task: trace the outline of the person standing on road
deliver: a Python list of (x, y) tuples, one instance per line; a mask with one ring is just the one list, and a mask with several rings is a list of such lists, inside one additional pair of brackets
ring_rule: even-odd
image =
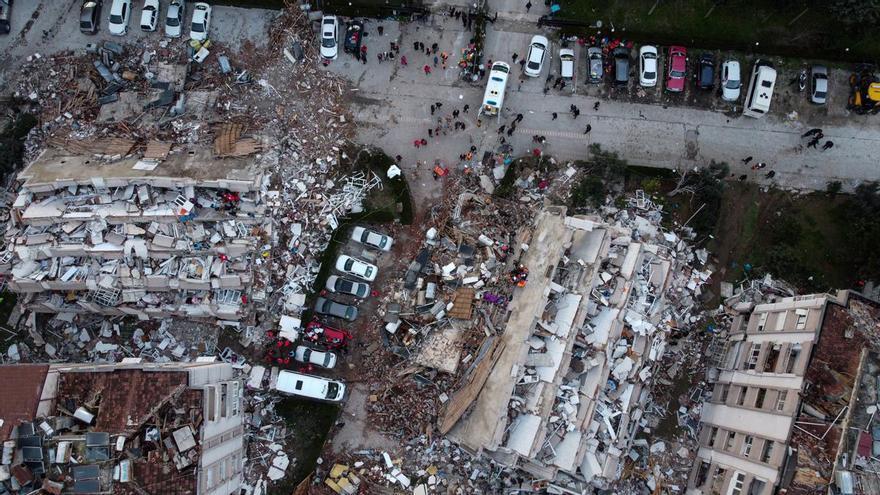
[(430, 107), (430, 113), (433, 117), (435, 110), (435, 105), (431, 104)]
[(512, 56), (513, 63), (516, 63), (519, 56), (515, 51)]
[(419, 51), (419, 42), (414, 40), (413, 45), (415, 51)]
[(469, 107), (468, 103), (467, 105), (466, 103), (463, 108), (463, 113), (468, 113)]
[(502, 134), (505, 131), (506, 125), (502, 125), (498, 128), (497, 132), (498, 134)]
[(592, 128), (593, 127), (589, 124), (588, 123), (585, 129), (583, 134), (585, 135), (590, 133)]
[(525, 6), (526, 8), (527, 13), (529, 12), (532, 5), (532, 3), (528, 0)]
[(594, 105), (594, 111), (598, 111), (600, 105), (600, 101), (597, 101)]
[(749, 156), (742, 160), (742, 163), (747, 165), (751, 160), (752, 162), (753, 157), (751, 156)]
[(424, 65), (423, 70), (426, 76), (431, 74), (431, 68), (428, 64)]
[(807, 147), (815, 149), (820, 139), (821, 138), (815, 137), (814, 137), (808, 142)]
[(520, 68), (521, 66), (521, 71), (524, 71), (524, 68), (526, 61), (524, 58), (519, 61)]
[(824, 143), (822, 150), (824, 151), (830, 149), (834, 146), (834, 144), (833, 142), (829, 140)]
[(818, 128), (812, 128), (800, 136), (804, 138), (818, 134), (822, 133), (822, 129)]
[(433, 64), (435, 68), (437, 67), (439, 60), (437, 56), (434, 56), (433, 59)]
[(459, 111), (458, 109), (454, 109), (452, 113), (453, 118), (457, 119), (459, 115)]
[(553, 112), (552, 115), (552, 119), (550, 120), (556, 120), (558, 116), (556, 112)]
[(516, 115), (515, 122), (520, 122), (522, 121), (524, 117), (523, 114), (519, 113)]
[(771, 179), (775, 176), (776, 172), (773, 170), (769, 171), (765, 174), (765, 176), (766, 178)]
[(405, 55), (404, 55), (400, 57), (401, 65), (405, 66), (409, 64), (407, 64), (407, 59)]

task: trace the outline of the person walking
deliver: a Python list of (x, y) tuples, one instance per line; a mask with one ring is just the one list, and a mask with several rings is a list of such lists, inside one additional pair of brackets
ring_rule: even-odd
[(818, 137), (814, 137), (808, 142), (807, 147), (816, 149), (819, 139)]
[(406, 56), (404, 54), (400, 59), (402, 65), (404, 66), (408, 65)]
[(598, 111), (600, 105), (600, 101), (597, 101), (594, 105), (594, 111)]
[(774, 170), (769, 170), (765, 175), (766, 178), (770, 179), (774, 177), (776, 173)]
[(419, 42), (415, 41), (414, 40), (413, 45), (415, 51), (419, 51)]
[(523, 59), (520, 59), (519, 64), (521, 68), (521, 71), (525, 70), (524, 69), (525, 63), (526, 65), (526, 61), (523, 57)]
[(585, 135), (590, 133), (592, 128), (593, 127), (589, 124), (588, 123), (585, 129), (583, 134)]
[(437, 66), (439, 61), (437, 56), (434, 56), (433, 59), (433, 64), (436, 69)]
[(421, 141), (421, 145), (423, 146), (427, 146), (428, 142), (425, 138), (422, 138)]
[(742, 161), (743, 164), (747, 164), (752, 161), (753, 157), (751, 156), (745, 157)]
[(423, 70), (426, 76), (431, 74), (431, 68), (428, 64), (424, 65)]
[(522, 121), (524, 117), (523, 114), (517, 114), (515, 120), (515, 122), (520, 122)]
[(421, 144), (421, 140), (420, 139), (416, 139), (415, 141), (414, 139), (414, 144), (415, 148), (420, 148)]
[(364, 65), (367, 64), (367, 57), (366, 53), (362, 53), (360, 57), (361, 60)]
[(532, 5), (532, 3), (528, 0), (525, 6), (526, 8), (527, 13), (529, 12)]
[(430, 107), (430, 113), (433, 117), (435, 110), (435, 105), (431, 104)]
[(513, 136), (512, 135), (515, 131), (515, 126), (511, 126), (508, 130), (507, 132), (507, 136), (509, 137)]
[(556, 112), (553, 112), (552, 115), (552, 119), (550, 120), (556, 120), (558, 116)]
[(519, 56), (515, 51), (512, 56), (513, 63), (516, 63)]
[(438, 50), (438, 45), (437, 43), (433, 43), (431, 47), (432, 53), (436, 54)]
[(468, 113), (469, 107), (468, 103), (467, 105), (466, 103), (463, 108), (463, 113)]
[(834, 146), (834, 144), (833, 142), (829, 140), (824, 143), (822, 150), (824, 151), (830, 149)]
[(438, 110), (443, 106), (442, 102), (436, 102), (435, 104)]
[(504, 131), (506, 127), (506, 125), (502, 125), (498, 128), (497, 132), (498, 134), (502, 134)]
[(459, 111), (460, 110), (457, 109), (453, 110), (452, 115), (454, 119), (457, 119), (459, 115)]
[(800, 136), (803, 138), (813, 136), (822, 132), (822, 129), (818, 128), (812, 128)]

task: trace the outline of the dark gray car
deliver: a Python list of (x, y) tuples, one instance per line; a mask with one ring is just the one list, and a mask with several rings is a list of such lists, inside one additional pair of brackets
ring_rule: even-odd
[(314, 308), (315, 312), (321, 314), (332, 316), (350, 321), (354, 321), (357, 317), (358, 313), (357, 308), (320, 297), (316, 301)]
[(622, 85), (627, 85), (629, 77), (629, 50), (624, 47), (619, 47), (614, 49), (612, 55), (614, 60), (615, 74), (615, 84)]
[(101, 7), (101, 0), (86, 0), (82, 3), (80, 18), (80, 31), (86, 34), (94, 34), (98, 32)]

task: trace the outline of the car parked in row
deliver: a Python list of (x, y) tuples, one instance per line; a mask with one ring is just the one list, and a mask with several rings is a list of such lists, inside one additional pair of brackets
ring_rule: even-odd
[(532, 37), (526, 59), (526, 62), (524, 71), (525, 75), (532, 77), (538, 77), (542, 70), (549, 42), (547, 38), (539, 35), (536, 35)]
[(314, 306), (314, 311), (319, 314), (331, 316), (349, 321), (353, 321), (357, 318), (358, 312), (357, 308), (330, 300), (322, 297), (318, 297)]
[(569, 48), (562, 48), (559, 50), (560, 66), (560, 76), (565, 79), (572, 79), (574, 76), (575, 53), (573, 49)]
[(85, 34), (96, 34), (98, 31), (100, 22), (101, 0), (84, 0), (81, 7), (80, 16), (80, 31)]
[(294, 359), (299, 362), (309, 364), (328, 369), (331, 369), (335, 367), (337, 360), (337, 356), (332, 352), (327, 352), (315, 350), (305, 346), (297, 346), (294, 353)]
[(185, 0), (172, 0), (166, 13), (165, 26), (165, 35), (169, 37), (176, 38), (181, 37), (185, 16), (186, 18), (186, 7)]
[(687, 68), (687, 49), (681, 46), (670, 46), (668, 52), (667, 61), (666, 90), (672, 92), (680, 92), (684, 91)]
[(390, 237), (362, 227), (354, 227), (352, 234), (352, 240), (385, 251), (390, 251), (391, 247), (393, 244), (393, 239)]
[(321, 377), (304, 374), (287, 370), (281, 370), (275, 384), (275, 390), (286, 395), (309, 398), (320, 401), (331, 402), (341, 402), (345, 395), (345, 386), (342, 382)]
[(602, 50), (598, 47), (590, 47), (587, 51), (589, 82), (596, 84), (601, 83), (604, 73)]
[(658, 52), (656, 47), (649, 45), (645, 45), (640, 48), (639, 53), (639, 82), (642, 87), (655, 87), (658, 79)]
[(370, 292), (370, 287), (368, 284), (351, 280), (334, 275), (328, 277), (324, 287), (329, 291), (335, 293), (339, 293), (351, 295), (362, 299), (367, 297)]
[(131, 15), (131, 0), (113, 0), (111, 7), (109, 18), (108, 30), (111, 34), (119, 36), (126, 35)]
[(363, 27), (363, 23), (355, 20), (349, 23), (347, 27), (343, 47), (345, 52), (358, 55), (360, 52), (362, 41)]
[(826, 103), (828, 88), (828, 72), (827, 67), (820, 65), (815, 65), (811, 68), (810, 93), (811, 102), (818, 105), (822, 105)]
[(194, 6), (191, 25), (190, 38), (195, 41), (205, 41), (208, 37), (210, 26), (211, 16), (212, 10), (209, 4), (202, 2), (196, 2)]
[(331, 60), (335, 60), (338, 55), (338, 21), (336, 16), (332, 15), (327, 15), (322, 18), (321, 27), (321, 41), (320, 54), (324, 59)]
[(375, 280), (378, 270), (376, 266), (366, 262), (347, 255), (342, 255), (337, 258), (335, 268), (342, 273), (353, 275), (366, 281), (371, 282)]
[(618, 85), (627, 85), (629, 81), (629, 50), (621, 45), (613, 50), (612, 54), (614, 62), (614, 82)]
[(709, 53), (704, 53), (700, 56), (697, 82), (697, 86), (701, 89), (705, 89), (710, 90), (714, 88), (715, 68), (715, 63), (714, 56)]
[(151, 32), (156, 30), (159, 16), (160, 5), (159, 4), (159, 0), (144, 0), (144, 4), (141, 12), (140, 25), (141, 29), (146, 32)]
[(721, 76), (721, 94), (722, 100), (730, 102), (735, 102), (739, 99), (742, 85), (740, 65), (738, 61), (733, 60), (729, 60), (722, 63)]

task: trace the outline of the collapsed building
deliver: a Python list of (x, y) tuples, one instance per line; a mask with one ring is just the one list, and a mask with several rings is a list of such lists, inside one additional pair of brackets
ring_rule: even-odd
[[(516, 239), (521, 243), (521, 265), (528, 268), (528, 282), (514, 292), (506, 311), (500, 311), (501, 323), (484, 328), (488, 337), (466, 371), (457, 390), (451, 393), (438, 418), (440, 432), (472, 453), (485, 455), (502, 466), (518, 469), (561, 489), (581, 493), (592, 486), (607, 487), (621, 476), (622, 470), (635, 445), (646, 442), (638, 436), (652, 427), (647, 411), (652, 399), (652, 378), (666, 347), (666, 338), (674, 329), (695, 323), (691, 311), (710, 272), (693, 267), (705, 263), (677, 234), (661, 231), (659, 210), (605, 208), (605, 218), (567, 216), (564, 207), (545, 207), (533, 220), (533, 231)], [(490, 272), (471, 277), (462, 270), (462, 283), (478, 288), (490, 280)], [(461, 303), (457, 298), (445, 308), (452, 314)]]
[(772, 294), (763, 301), (735, 301), (728, 306), (735, 315), (721, 345), (712, 352), (709, 377), (713, 384), (710, 397), (703, 407), (697, 457), (689, 477), (688, 493), (722, 493), (742, 495), (766, 495), (779, 492), (802, 495), (870, 493), (880, 493), (880, 430), (873, 421), (878, 405), (880, 374), (880, 305), (848, 290), (832, 294), (781, 297)]
[(239, 492), (245, 456), (241, 381), (233, 378), (233, 367), (210, 358), (188, 363), (149, 364), (130, 358), (116, 364), (23, 364), (0, 367), (0, 379), (4, 384), (4, 399), (0, 404), (0, 438), (3, 442), (0, 470), (0, 493), (92, 493), (176, 495), (226, 495)]
[[(267, 207), (261, 192), (262, 174), (253, 170), (253, 159), (242, 157), (216, 157), (211, 149), (196, 148), (172, 150), (170, 144), (150, 143), (142, 153), (132, 154), (133, 141), (114, 140), (92, 144), (105, 149), (96, 154), (77, 154), (49, 147), (17, 176), (22, 185), (10, 209), (10, 220), (0, 266), (11, 290), (24, 294), (24, 308), (38, 312), (53, 313), (89, 312), (110, 315), (130, 315), (142, 319), (174, 316), (236, 321), (243, 317), (242, 303), (249, 295), (259, 251), (271, 235), (271, 222), (266, 221)], [(107, 156), (115, 145), (115, 159), (100, 159)]]

